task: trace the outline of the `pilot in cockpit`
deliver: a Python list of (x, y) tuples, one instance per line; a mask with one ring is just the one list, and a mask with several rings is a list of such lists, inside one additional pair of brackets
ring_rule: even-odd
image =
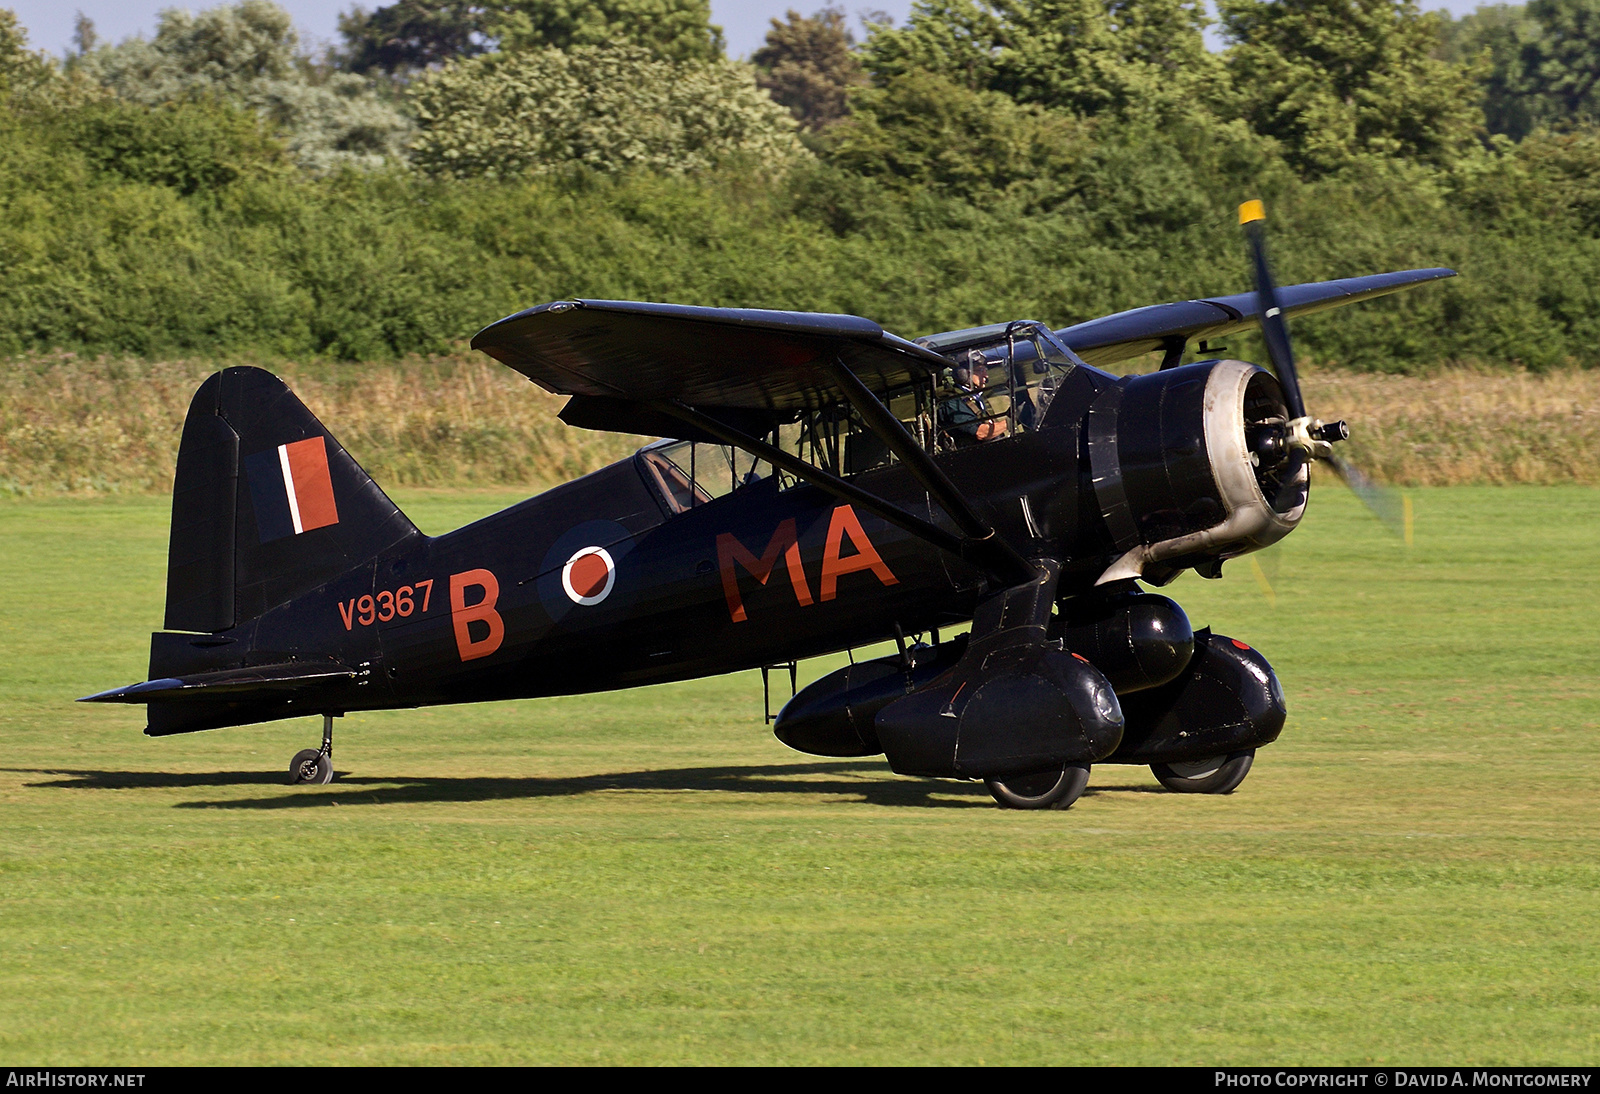
[(1003, 437), (1008, 429), (1005, 417), (993, 417), (985, 399), (984, 390), (988, 380), (988, 366), (981, 352), (972, 349), (953, 370), (953, 380), (958, 392), (939, 404), (939, 427), (950, 435), (957, 447), (965, 447)]

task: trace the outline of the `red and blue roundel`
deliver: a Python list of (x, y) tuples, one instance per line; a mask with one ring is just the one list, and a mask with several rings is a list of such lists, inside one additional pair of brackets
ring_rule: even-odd
[(615, 585), (616, 565), (611, 555), (601, 546), (589, 546), (576, 551), (565, 563), (561, 576), (563, 592), (575, 604), (589, 606), (599, 604), (607, 598)]
[(590, 520), (579, 523), (557, 536), (540, 557), (536, 587), (540, 603), (552, 623), (573, 626), (592, 626), (631, 601), (637, 589), (639, 570), (637, 562), (630, 562), (636, 542), (627, 527), (610, 520)]

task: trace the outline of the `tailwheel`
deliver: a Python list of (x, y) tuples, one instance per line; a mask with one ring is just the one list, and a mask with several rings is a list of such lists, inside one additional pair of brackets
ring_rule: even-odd
[(1247, 749), (1196, 761), (1167, 764), (1152, 764), (1151, 769), (1158, 780), (1169, 790), (1182, 793), (1227, 794), (1237, 788), (1249, 772), (1255, 755), (1255, 749)]
[(323, 741), (320, 749), (306, 749), (299, 752), (292, 759), (289, 768), (289, 781), (290, 785), (305, 784), (324, 785), (330, 783), (333, 777), (332, 752), (333, 719), (341, 714), (324, 713), (323, 718)]
[(1077, 800), (1086, 787), (1090, 772), (1090, 764), (1068, 764), (1059, 768), (1000, 779), (987, 779), (984, 783), (991, 794), (1002, 807), (1016, 809), (1067, 809)]
[(316, 749), (305, 749), (295, 755), (289, 766), (289, 784), (326, 784), (330, 782), (333, 774), (331, 757)]

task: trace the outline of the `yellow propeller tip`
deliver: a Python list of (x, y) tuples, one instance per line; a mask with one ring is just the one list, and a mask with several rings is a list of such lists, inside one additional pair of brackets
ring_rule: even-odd
[(1263, 201), (1258, 200), (1249, 200), (1239, 206), (1239, 223), (1243, 225), (1258, 221), (1264, 221), (1266, 217)]

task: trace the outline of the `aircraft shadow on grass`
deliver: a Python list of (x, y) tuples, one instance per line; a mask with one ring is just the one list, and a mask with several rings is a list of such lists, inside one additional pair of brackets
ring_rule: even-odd
[[(229, 771), (190, 773), (24, 768), (2, 770), (62, 777), (26, 785), (38, 788), (121, 790), (276, 785), (282, 790), (270, 797), (180, 802), (174, 809), (286, 809), (352, 805), (387, 805), (432, 802), (462, 802), (572, 796), (607, 791), (707, 791), (852, 796), (873, 805), (949, 808), (993, 808), (981, 782), (967, 783), (928, 779), (878, 778), (888, 773), (880, 762), (825, 762), (756, 766), (727, 766), (642, 770), (567, 777), (534, 777), (340, 776), (335, 783), (314, 788), (284, 786), (281, 773), (258, 771)], [(1109, 792), (1161, 792), (1159, 787), (1138, 785), (1090, 786), (1085, 796)], [(859, 778), (823, 778), (856, 774)]]

